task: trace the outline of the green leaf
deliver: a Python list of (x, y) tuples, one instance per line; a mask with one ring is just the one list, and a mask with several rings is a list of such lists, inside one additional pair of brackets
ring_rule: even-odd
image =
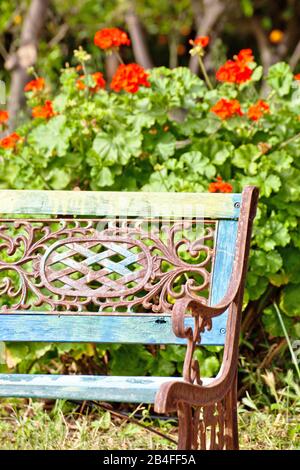
[(210, 137), (208, 138), (203, 138), (195, 141), (195, 145), (203, 155), (209, 159), (210, 163), (217, 165), (223, 165), (227, 159), (228, 159), (232, 156), (234, 149), (234, 145), (230, 142), (219, 140), (215, 138)]
[(219, 361), (217, 357), (212, 355), (208, 357), (200, 364), (200, 368), (202, 376), (207, 377), (212, 377), (216, 375), (220, 367), (220, 365)]
[(129, 376), (144, 375), (145, 373), (150, 367), (153, 362), (153, 357), (149, 351), (147, 351), (144, 345), (126, 345), (122, 344), (121, 347), (116, 350), (111, 351), (111, 360), (110, 364), (112, 375)]
[(256, 274), (254, 275), (267, 276), (270, 272), (271, 274), (275, 273), (281, 269), (283, 262), (281, 257), (279, 253), (275, 250), (267, 253), (264, 250), (256, 249), (252, 251), (250, 258), (251, 260), (251, 270)]
[(281, 293), (280, 302), (280, 308), (287, 316), (294, 317), (300, 316), (300, 284), (291, 284), (284, 287)]
[(274, 213), (272, 213), (270, 217), (265, 221), (264, 225), (258, 228), (256, 234), (256, 240), (260, 247), (261, 248), (267, 251), (273, 250), (277, 246), (286, 246), (290, 241), (290, 237), (288, 229), (284, 224), (275, 218)]
[[(234, 154), (232, 160), (233, 164), (240, 168), (244, 169), (246, 173), (249, 168), (250, 163), (254, 163), (260, 156), (260, 152), (259, 148), (255, 145), (251, 144), (246, 144), (241, 146), (234, 151)], [(252, 170), (252, 174), (257, 171), (254, 172), (254, 167)], [(255, 170), (257, 166), (255, 163)]]
[(69, 184), (71, 180), (71, 173), (69, 169), (68, 168), (66, 169), (54, 168), (48, 173), (47, 178), (47, 180), (50, 185), (52, 189), (57, 190), (65, 189)]
[(157, 143), (155, 147), (155, 153), (162, 157), (163, 160), (166, 160), (174, 154), (175, 150), (176, 143), (176, 139), (172, 133), (165, 133), (161, 135), (160, 136), (158, 140), (157, 138)]
[(261, 79), (263, 75), (263, 67), (261, 66), (257, 66), (254, 70), (251, 76), (251, 80), (252, 82), (256, 82), (260, 80), (262, 80)]
[(294, 82), (293, 74), (290, 67), (287, 63), (283, 62), (276, 63), (278, 64), (272, 65), (269, 69), (267, 79), (268, 84), (282, 97), (290, 93), (292, 83)]
[(271, 174), (267, 176), (263, 183), (262, 188), (263, 191), (266, 197), (268, 197), (270, 196), (272, 192), (278, 192), (281, 186), (281, 182), (280, 178), (276, 175)]
[(197, 173), (201, 175), (205, 175), (208, 179), (212, 179), (216, 174), (216, 170), (214, 166), (210, 163), (208, 158), (203, 156), (202, 152), (196, 151), (188, 152), (181, 155), (179, 162), (178, 162), (182, 169), (186, 169), (189, 171)]
[(114, 178), (112, 173), (109, 168), (105, 167), (99, 171), (97, 180), (99, 187), (111, 186), (114, 182)]
[(261, 275), (257, 275), (256, 272), (247, 272), (247, 290), (249, 297), (250, 300), (255, 300), (259, 299), (261, 295), (265, 292), (267, 288), (269, 283), (268, 278), (265, 277)]
[(293, 247), (287, 247), (283, 252), (283, 268), (289, 282), (293, 283), (300, 284), (300, 250)]
[(37, 151), (41, 153), (41, 158), (49, 157), (55, 154), (58, 156), (62, 156), (66, 155), (69, 144), (70, 138), (73, 132), (71, 128), (66, 125), (66, 118), (63, 114), (50, 119), (48, 123), (44, 124), (41, 124), (32, 131), (29, 137), (29, 142), (33, 144)]
[(93, 142), (93, 149), (99, 158), (99, 163), (103, 162), (106, 166), (110, 166), (116, 163), (120, 163), (123, 165), (127, 164), (131, 157), (137, 157), (141, 150), (142, 135), (120, 130), (120, 132), (116, 134), (111, 134), (101, 131), (103, 132), (98, 133)]

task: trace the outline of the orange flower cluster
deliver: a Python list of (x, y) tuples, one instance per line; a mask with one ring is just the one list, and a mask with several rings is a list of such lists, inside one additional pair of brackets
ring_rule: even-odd
[[(101, 89), (105, 89), (106, 82), (101, 72), (96, 72), (92, 74), (91, 75), (95, 83), (95, 87), (89, 87), (89, 90), (94, 93)], [(86, 77), (83, 75), (81, 76), (80, 76), (76, 83), (76, 85), (79, 90), (83, 90), (87, 88), (84, 82), (82, 80)]]
[(228, 99), (222, 98), (211, 108), (211, 112), (215, 113), (220, 119), (224, 120), (231, 117), (235, 115), (242, 116), (243, 114), (242, 110), (241, 109), (239, 101), (235, 99)]
[(256, 121), (260, 119), (263, 115), (265, 113), (269, 113), (270, 109), (269, 105), (263, 100), (258, 100), (257, 103), (256, 103), (249, 107), (247, 115), (250, 120)]
[(300, 73), (295, 75), (294, 76), (295, 81), (296, 80), (300, 80)]
[(0, 140), (0, 147), (4, 148), (5, 149), (11, 149), (15, 148), (16, 144), (21, 140), (22, 140), (21, 136), (16, 133), (13, 133)]
[(110, 86), (114, 91), (118, 92), (124, 90), (130, 93), (135, 93), (139, 90), (139, 86), (150, 87), (148, 79), (149, 74), (145, 71), (143, 67), (135, 63), (126, 64), (120, 64), (113, 78)]
[(48, 100), (46, 100), (44, 105), (42, 106), (37, 106), (32, 109), (32, 115), (35, 119), (36, 118), (48, 119), (56, 115), (55, 111), (54, 113), (52, 101)]
[(29, 82), (25, 85), (24, 90), (25, 92), (34, 91), (38, 91), (42, 90), (45, 86), (45, 81), (43, 78), (39, 77), (39, 78), (33, 80)]
[(229, 60), (223, 65), (219, 69), (216, 73), (216, 77), (218, 81), (224, 82), (241, 84), (247, 81), (251, 78), (253, 71), (249, 68), (248, 64), (254, 61), (253, 53), (251, 49), (243, 49), (235, 57), (234, 55), (234, 60)]
[(94, 37), (94, 44), (100, 48), (105, 50), (110, 49), (117, 48), (123, 45), (129, 46), (131, 43), (126, 32), (123, 31), (118, 28), (104, 28), (104, 29), (97, 31)]
[(204, 48), (208, 46), (210, 40), (208, 36), (200, 36), (193, 40), (189, 40), (189, 43), (194, 46), (202, 46), (200, 47)]
[(231, 193), (233, 190), (233, 188), (231, 184), (223, 181), (222, 179), (223, 178), (219, 176), (216, 178), (216, 182), (211, 183), (209, 184), (208, 191), (212, 193)]
[(0, 124), (5, 124), (8, 120), (9, 116), (7, 111), (3, 110), (0, 110)]

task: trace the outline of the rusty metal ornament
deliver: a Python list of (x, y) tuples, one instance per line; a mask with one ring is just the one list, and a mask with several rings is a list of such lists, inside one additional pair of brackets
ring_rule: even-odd
[[(46, 306), (46, 311), (64, 313), (128, 313), (138, 310), (143, 312), (170, 313), (176, 300), (187, 296), (192, 299), (201, 298), (205, 303), (207, 299), (199, 294), (209, 288), (213, 248), (206, 243), (214, 238), (214, 223), (206, 224), (200, 238), (193, 240), (186, 238), (185, 234), (194, 227), (193, 222), (164, 222), (159, 226), (154, 224), (150, 232), (144, 220), (84, 220), (68, 219), (22, 220), (0, 221), (0, 274), (1, 278), (0, 295), (16, 299), (15, 304), (2, 305), (0, 313), (5, 313), (28, 310)], [(196, 262), (186, 261), (181, 254), (184, 250), (188, 255), (189, 259)]]

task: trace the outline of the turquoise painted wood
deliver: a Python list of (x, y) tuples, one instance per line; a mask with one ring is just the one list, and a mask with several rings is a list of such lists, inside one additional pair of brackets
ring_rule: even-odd
[[(0, 397), (26, 397), (54, 399), (59, 398), (69, 399), (123, 402), (140, 403), (154, 403), (156, 393), (159, 389), (160, 385), (174, 379), (169, 377), (129, 377), (105, 376), (45, 375), (23, 374), (0, 374)], [(203, 379), (205, 385), (210, 383), (212, 379)], [(182, 380), (180, 377), (174, 380)]]
[(0, 214), (38, 214), (65, 215), (120, 216), (157, 217), (192, 217), (218, 219), (223, 218), (238, 218), (240, 211), (241, 194), (205, 193), (175, 193), (115, 192), (78, 191), (50, 191), (28, 190), (0, 190)]
[[(186, 344), (186, 340), (176, 337), (172, 330), (170, 315), (138, 315), (134, 314), (118, 316), (74, 315), (34, 314), (27, 313), (25, 314), (10, 314), (0, 315), (0, 341), (31, 341), (54, 342), (85, 342), (120, 343), (169, 344)], [(210, 331), (204, 333), (202, 337), (202, 345), (224, 345), (225, 332), (217, 326)], [(193, 318), (186, 318), (186, 326), (193, 325)]]
[[(235, 253), (237, 236), (238, 222), (234, 220), (219, 220), (216, 238), (216, 251), (212, 276), (212, 285), (209, 305), (214, 305), (221, 301), (227, 290), (229, 283), (232, 271)], [(228, 311), (219, 316), (213, 319), (213, 324), (212, 331), (217, 332), (221, 335), (223, 335), (223, 345), (225, 340)]]

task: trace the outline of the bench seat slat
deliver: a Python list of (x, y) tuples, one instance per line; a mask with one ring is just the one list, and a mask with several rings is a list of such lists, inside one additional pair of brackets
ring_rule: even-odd
[[(162, 377), (131, 377), (109, 376), (59, 375), (9, 374), (0, 374), (0, 397), (25, 397), (56, 399), (56, 398), (123, 402), (140, 403), (154, 403), (155, 395), (161, 384), (178, 378)], [(204, 385), (209, 383), (214, 379), (203, 379)]]
[[(171, 315), (146, 314), (142, 315), (133, 314), (119, 316), (113, 315), (60, 315), (47, 313), (41, 314), (0, 314), (0, 341), (27, 341), (62, 342), (88, 342), (111, 343), (133, 343), (156, 344), (186, 344), (186, 340), (176, 337), (172, 330)], [(212, 331), (206, 331), (202, 336), (201, 345), (224, 345), (226, 324), (226, 315), (214, 318)], [(186, 318), (186, 326), (193, 326), (193, 318)]]
[(223, 218), (238, 218), (240, 211), (238, 204), (241, 200), (241, 194), (225, 193), (171, 193), (121, 192), (71, 191), (51, 191), (29, 190), (0, 190), (0, 213), (19, 214), (36, 214), (69, 215), (116, 216), (163, 217), (177, 217), (188, 216), (214, 219)]

